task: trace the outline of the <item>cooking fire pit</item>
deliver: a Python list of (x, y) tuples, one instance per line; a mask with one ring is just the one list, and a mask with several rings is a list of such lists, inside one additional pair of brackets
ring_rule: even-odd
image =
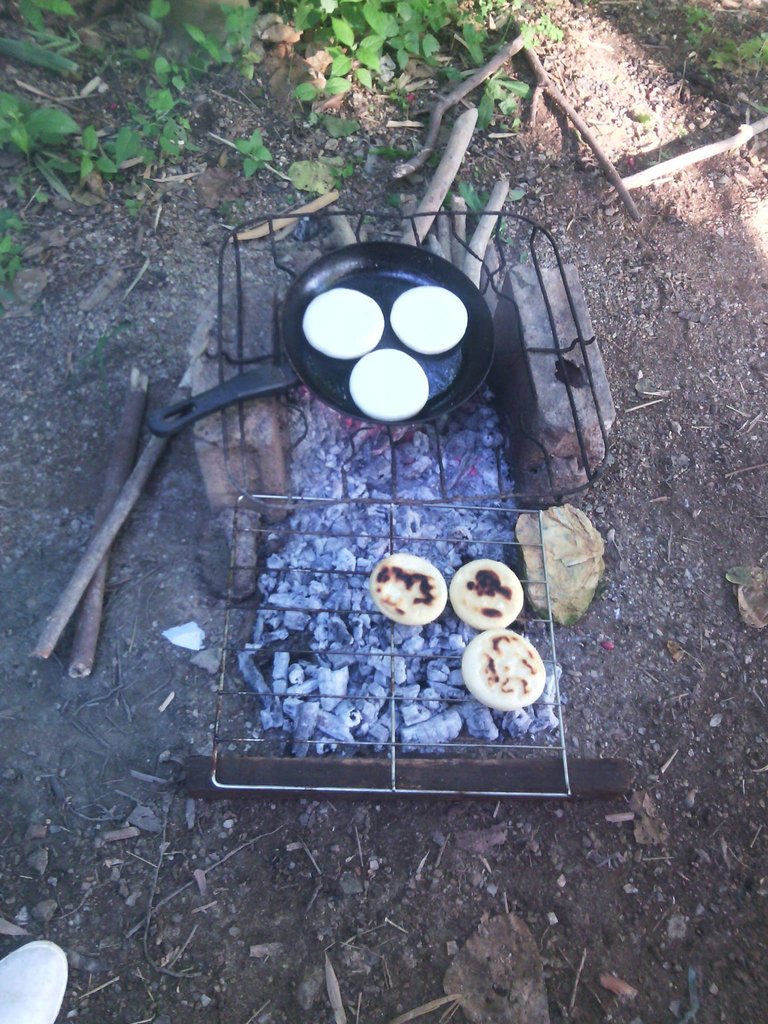
[[(189, 792), (202, 796), (332, 793), (355, 795), (610, 796), (627, 789), (629, 769), (625, 762), (569, 756), (546, 566), (540, 579), (526, 579), (514, 525), (523, 512), (534, 518), (542, 551), (540, 508), (592, 483), (604, 465), (613, 408), (579, 287), (547, 230), (524, 217), (502, 212), (486, 251), (472, 254), (462, 219), (438, 213), (432, 251), (473, 275), (495, 318), (497, 352), (486, 384), (452, 412), (412, 425), (372, 425), (331, 408), (303, 388), (287, 364), (279, 328), (281, 301), (297, 276), (344, 243), (400, 241), (410, 222), (397, 213), (296, 215), (291, 232), (271, 230), (266, 243), (243, 244), (253, 225), (241, 225), (229, 235), (221, 251), (217, 316), (199, 381), (237, 388), (263, 370), (275, 386), (198, 424), (197, 443), (210, 467), (212, 451), (224, 469), (217, 474), (219, 496), (226, 489), (232, 504), (228, 599), (210, 756), (191, 758), (186, 776)], [(474, 633), (448, 608), (436, 622), (420, 628), (397, 625), (379, 614), (368, 599), (367, 582), (374, 563), (396, 550), (423, 556), (440, 568), (448, 580), (460, 565), (473, 558), (495, 558), (513, 566), (524, 583), (544, 586), (546, 608), (524, 614), (515, 626), (537, 647), (548, 673), (544, 694), (534, 706), (515, 712), (490, 712), (460, 684), (461, 654)], [(562, 395), (554, 429), (539, 396), (554, 388)], [(538, 301), (543, 323), (530, 327)], [(544, 359), (552, 372), (542, 377)]]

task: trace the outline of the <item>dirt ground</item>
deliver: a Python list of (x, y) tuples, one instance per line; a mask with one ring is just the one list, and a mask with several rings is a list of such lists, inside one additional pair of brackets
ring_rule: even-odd
[[(558, 629), (569, 749), (576, 753), (626, 758), (657, 811), (650, 833), (605, 817), (627, 810), (627, 802), (305, 801), (187, 802), (181, 782), (186, 755), (209, 751), (215, 677), (161, 637), (162, 629), (194, 618), (213, 647), (222, 639), (223, 602), (210, 584), (211, 521), (188, 433), (173, 441), (118, 541), (111, 564), (107, 614), (95, 672), (86, 682), (66, 676), (71, 630), (48, 662), (30, 657), (36, 637), (87, 541), (119, 406), (132, 365), (149, 373), (153, 405), (166, 402), (185, 366), (187, 344), (204, 297), (213, 293), (223, 214), (200, 204), (193, 179), (155, 185), (138, 219), (128, 215), (117, 188), (94, 208), (56, 200), (28, 217), (30, 245), (60, 231), (66, 243), (28, 258), (51, 278), (33, 307), (13, 306), (3, 320), (2, 408), (0, 730), (2, 917), (69, 950), (72, 980), (60, 1018), (94, 1022), (182, 1022), (194, 1018), (232, 1024), (333, 1020), (322, 969), (329, 952), (350, 1020), (378, 1024), (443, 994), (443, 977), (454, 953), (486, 918), (511, 910), (527, 921), (542, 954), (551, 1020), (630, 1023), (763, 1021), (768, 994), (767, 860), (768, 664), (764, 635), (741, 622), (726, 569), (765, 563), (768, 442), (768, 146), (759, 142), (634, 194), (644, 220), (634, 226), (566, 125), (545, 103), (514, 138), (477, 137), (460, 176), (482, 190), (503, 172), (527, 191), (518, 209), (544, 222), (579, 269), (618, 410), (609, 468), (580, 504), (607, 539), (607, 589), (578, 626)], [(623, 172), (678, 150), (683, 132), (693, 146), (733, 133), (765, 86), (748, 73), (721, 75), (713, 86), (682, 77), (686, 51), (677, 7), (561, 4), (552, 13), (567, 35), (545, 60)], [(278, 109), (264, 93), (223, 74), (194, 98), (199, 146), (174, 172), (200, 171), (222, 153), (205, 132), (240, 138), (259, 126), (279, 168), (323, 149), (328, 136)], [(369, 145), (413, 147), (418, 134), (384, 126), (399, 110), (361, 98), (344, 109), (360, 118), (363, 131), (338, 145), (362, 160), (342, 189), (349, 209), (382, 202), (388, 164), (364, 167)], [(262, 171), (242, 195), (242, 216), (289, 206), (294, 197), (286, 183)], [(120, 284), (89, 312), (81, 302), (115, 267), (124, 269)], [(756, 7), (724, 4), (717, 16), (730, 31), (743, 31)], [(139, 836), (105, 843), (104, 833), (124, 826), (137, 807), (144, 808)], [(608, 971), (638, 990), (635, 998), (618, 998), (599, 984)], [(124, 102), (114, 66), (103, 73), (112, 90), (94, 104)], [(138, 31), (127, 14), (106, 24), (111, 32)], [(20, 942), (0, 929), (0, 954)], [(422, 179), (386, 190), (420, 193)], [(193, 872), (213, 866), (201, 892)], [(8, 65), (0, 73), (3, 89), (19, 71)], [(147, 259), (147, 269), (130, 295), (125, 291)], [(166, 785), (137, 778), (132, 770), (169, 780)], [(250, 947), (276, 943), (260, 957)]]

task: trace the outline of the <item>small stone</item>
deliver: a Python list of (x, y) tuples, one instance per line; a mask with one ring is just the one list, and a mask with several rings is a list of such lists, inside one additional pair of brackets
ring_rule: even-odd
[(548, 912), (547, 916), (548, 924), (552, 927), (556, 926), (559, 922), (557, 915), (553, 912)]
[(48, 832), (48, 828), (45, 824), (35, 823), (30, 823), (27, 828), (25, 834), (25, 840), (31, 840), (42, 839), (46, 837)]
[(45, 270), (34, 268), (24, 268), (17, 273), (13, 282), (13, 291), (16, 298), (23, 305), (30, 306), (39, 299), (48, 283), (49, 275)]
[(211, 1004), (212, 1000), (208, 995), (202, 994), (200, 997), (200, 1003), (203, 1008), (207, 1007)]
[(679, 940), (685, 938), (687, 931), (687, 918), (680, 914), (674, 914), (670, 916), (667, 925), (667, 935), (672, 940)]
[(494, 883), (490, 883), (486, 888), (487, 893), (494, 898), (497, 895), (499, 886)]
[(346, 873), (341, 876), (340, 885), (342, 892), (346, 895), (358, 895), (364, 892), (363, 884), (357, 876), (351, 873)]
[(623, 890), (628, 895), (636, 894), (640, 891), (637, 887), (629, 883), (624, 885)]
[(296, 998), (301, 1008), (306, 1011), (309, 1011), (317, 1000), (322, 988), (324, 984), (324, 972), (319, 968), (312, 968), (307, 972), (299, 983), (296, 990)]
[(42, 877), (47, 870), (49, 859), (49, 851), (45, 848), (38, 848), (29, 854), (26, 861), (29, 867)]
[(557, 884), (560, 889), (564, 888), (566, 884), (566, 878), (564, 874), (560, 874), (560, 875), (557, 879)]
[(234, 819), (228, 818), (223, 821), (222, 825), (225, 830), (230, 830), (234, 827), (235, 823)]
[(379, 870), (380, 864), (379, 860), (375, 858), (370, 858), (369, 863), (369, 869), (371, 872), (375, 872)]
[(32, 910), (32, 916), (37, 920), (45, 924), (51, 920), (58, 907), (57, 900), (49, 899), (41, 901), (34, 906)]
[(190, 658), (190, 663), (213, 675), (219, 672), (221, 656), (221, 650), (217, 647), (212, 647), (199, 651)]
[(448, 956), (453, 957), (458, 951), (458, 944), (453, 940), (451, 940), (446, 943), (446, 951)]

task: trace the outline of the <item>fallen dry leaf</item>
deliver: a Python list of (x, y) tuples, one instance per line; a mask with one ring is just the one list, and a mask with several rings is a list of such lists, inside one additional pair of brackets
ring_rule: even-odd
[(658, 812), (654, 802), (647, 792), (641, 790), (632, 794), (629, 801), (629, 806), (636, 816), (634, 824), (634, 838), (640, 845), (665, 845), (669, 835), (667, 827), (658, 817)]
[(739, 582), (735, 587), (739, 612), (742, 619), (748, 626), (759, 629), (765, 628), (768, 624), (768, 570), (758, 567), (752, 567), (747, 570), (749, 578), (743, 582)]
[(457, 834), (456, 843), (459, 848), (465, 851), (480, 854), (485, 854), (495, 847), (506, 843), (507, 831), (504, 826), (499, 825), (480, 830), (472, 830)]
[(667, 651), (675, 662), (679, 662), (684, 658), (686, 653), (684, 649), (676, 640), (669, 639), (666, 644)]
[(29, 934), (26, 930), (15, 924), (3, 918), (0, 918), (0, 935), (12, 937), (25, 937)]
[(549, 1024), (550, 1020), (541, 959), (534, 939), (527, 925), (516, 915), (502, 914), (482, 923), (455, 956), (444, 977), (443, 987), (446, 994), (461, 994), (461, 1013), (473, 1024), (544, 1024)]
[(521, 544), (527, 580), (526, 589), (529, 602), (538, 611), (546, 613), (546, 592), (542, 548), (546, 555), (548, 584), (553, 620), (564, 625), (571, 625), (582, 617), (591, 603), (604, 573), (604, 543), (601, 536), (584, 513), (569, 504), (545, 510), (542, 514), (540, 534), (538, 514), (525, 512), (518, 519), (516, 527), (517, 540)]
[(638, 995), (638, 990), (622, 979), (617, 976), (610, 973), (604, 973), (600, 975), (600, 983), (602, 987), (622, 998), (628, 1001), (632, 1000)]
[(243, 192), (246, 186), (243, 180), (232, 172), (222, 167), (209, 167), (196, 178), (194, 186), (196, 198), (201, 205), (210, 209), (217, 209), (222, 202), (236, 200)]
[(333, 1010), (335, 1024), (347, 1024), (347, 1019), (343, 1004), (338, 981), (333, 967), (329, 958), (326, 953), (325, 964), (325, 974), (326, 986), (330, 1003)]
[(250, 957), (262, 959), (279, 954), (284, 948), (283, 944), (278, 942), (270, 942), (251, 945), (249, 952)]

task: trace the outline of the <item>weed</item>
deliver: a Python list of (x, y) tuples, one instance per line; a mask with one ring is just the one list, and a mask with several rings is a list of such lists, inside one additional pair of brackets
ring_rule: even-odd
[(0, 317), (4, 312), (4, 306), (12, 297), (10, 287), (16, 274), (22, 267), (21, 253), (23, 248), (20, 237), (24, 229), (24, 225), (20, 218), (6, 208), (0, 211)]
[(258, 170), (270, 162), (272, 157), (268, 149), (264, 146), (261, 133), (255, 129), (249, 139), (235, 140), (235, 147), (243, 157), (243, 173), (246, 179), (251, 177)]

